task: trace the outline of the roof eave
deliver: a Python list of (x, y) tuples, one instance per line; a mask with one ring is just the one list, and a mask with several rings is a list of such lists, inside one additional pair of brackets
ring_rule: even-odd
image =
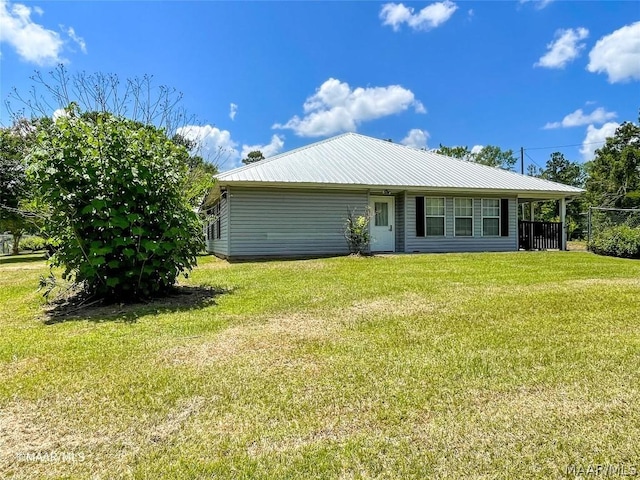
[(580, 196), (585, 191), (581, 189), (577, 191), (508, 189), (491, 188), (451, 187), (429, 186), (405, 185), (382, 185), (360, 184), (328, 183), (300, 182), (285, 182), (251, 181), (244, 180), (240, 181), (228, 180), (219, 179), (218, 184), (219, 188), (231, 186), (248, 187), (272, 187), (296, 189), (305, 188), (319, 188), (333, 190), (373, 190), (377, 191), (384, 190), (396, 191), (435, 192), (469, 194), (494, 194), (498, 193), (511, 195), (520, 198), (541, 198), (550, 199), (574, 197)]

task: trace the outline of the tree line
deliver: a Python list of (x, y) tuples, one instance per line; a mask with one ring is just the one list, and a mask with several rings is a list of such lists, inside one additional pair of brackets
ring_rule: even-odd
[[(198, 252), (203, 248), (202, 222), (196, 211), (205, 211), (217, 168), (196, 153), (199, 147), (193, 140), (174, 133), (187, 122), (193, 122), (180, 105), (181, 96), (167, 87), (152, 88), (151, 76), (127, 81), (123, 88), (116, 76), (79, 74), (70, 77), (62, 66), (46, 76), (34, 75), (34, 88), (26, 98), (14, 90), (11, 99), (23, 107), (14, 111), (14, 124), (0, 129), (0, 232), (12, 233), (15, 254), (25, 233), (39, 233), (48, 239), (55, 252), (51, 264), (62, 267), (63, 277), (72, 282), (83, 295), (119, 300), (146, 298), (165, 293), (172, 287), (180, 274), (187, 274), (195, 266)], [(624, 122), (596, 153), (594, 160), (585, 164), (569, 161), (560, 152), (553, 152), (543, 169), (530, 169), (530, 175), (586, 189), (586, 194), (568, 205), (567, 214), (571, 231), (579, 231), (584, 222), (583, 213), (587, 206), (640, 207), (640, 122)], [(512, 151), (489, 145), (476, 152), (466, 147), (441, 147), (439, 153), (504, 169), (513, 169), (517, 161)], [(538, 217), (547, 220), (558, 219), (556, 204), (538, 203)], [(260, 151), (252, 151), (242, 162), (248, 164), (265, 159)]]
[[(530, 164), (527, 173), (528, 175), (584, 189), (586, 193), (567, 205), (567, 219), (569, 234), (578, 237), (584, 236), (586, 229), (586, 212), (590, 206), (613, 208), (640, 208), (640, 117), (637, 124), (629, 120), (620, 125), (613, 136), (606, 139), (604, 145), (595, 151), (594, 160), (584, 163), (568, 160), (561, 152), (553, 152), (542, 169)], [(466, 146), (448, 147), (440, 145), (437, 151), (445, 155), (490, 166), (513, 170), (517, 160), (512, 150), (503, 150), (495, 146), (484, 147), (478, 152), (473, 152)], [(558, 202), (537, 202), (535, 209), (536, 218), (545, 221), (559, 221)]]

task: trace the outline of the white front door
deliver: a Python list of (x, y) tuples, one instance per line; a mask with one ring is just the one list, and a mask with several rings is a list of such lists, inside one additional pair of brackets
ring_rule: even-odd
[(370, 196), (370, 207), (371, 217), (370, 221), (371, 247), (371, 252), (395, 251), (395, 229), (394, 212), (394, 197), (388, 196)]

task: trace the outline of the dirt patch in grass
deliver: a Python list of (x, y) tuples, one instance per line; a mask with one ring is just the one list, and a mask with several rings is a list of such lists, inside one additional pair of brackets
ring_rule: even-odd
[[(428, 298), (428, 297), (412, 293), (405, 294), (372, 299), (352, 304), (347, 310), (347, 315), (359, 317), (363, 316), (380, 315), (409, 316), (423, 313), (430, 314), (443, 309), (443, 303)], [(451, 302), (447, 302), (447, 305), (451, 306)]]
[(240, 356), (258, 356), (266, 360), (269, 354), (277, 354), (281, 356), (295, 348), (299, 342), (329, 339), (338, 326), (328, 320), (310, 315), (292, 315), (269, 318), (257, 324), (232, 327), (220, 333), (211, 341), (178, 346), (162, 352), (159, 358), (162, 363), (168, 362), (172, 364), (186, 364), (201, 367), (231, 360)]
[(39, 358), (35, 357), (28, 357), (20, 359), (15, 358), (7, 363), (0, 363), (0, 381), (4, 381), (13, 376), (18, 375), (25, 374), (25, 372), (31, 368), (36, 366), (39, 362)]
[(300, 345), (309, 342), (338, 340), (340, 331), (358, 324), (373, 317), (396, 316), (409, 316), (421, 314), (431, 315), (459, 304), (462, 300), (435, 301), (423, 296), (409, 293), (397, 296), (391, 296), (353, 303), (349, 307), (329, 310), (325, 313), (291, 314), (267, 318), (248, 325), (244, 324), (232, 327), (220, 333), (212, 340), (173, 347), (161, 353), (158, 360), (162, 363), (194, 365), (202, 367), (231, 360), (243, 356), (257, 358), (266, 364), (273, 363), (277, 358), (281, 362), (290, 362), (292, 358), (287, 358), (287, 354)]
[(585, 241), (568, 241), (567, 244), (567, 250), (570, 251), (579, 251), (583, 252), (587, 251), (587, 242)]
[(205, 403), (204, 398), (199, 396), (183, 399), (171, 413), (167, 416), (166, 420), (154, 427), (150, 433), (149, 437), (151, 442), (159, 443), (164, 441), (179, 431), (183, 424), (191, 417), (197, 414), (201, 409)]
[(640, 278), (594, 278), (590, 279), (582, 279), (566, 281), (560, 283), (561, 286), (572, 287), (609, 286), (614, 286), (616, 285), (623, 286), (640, 287)]

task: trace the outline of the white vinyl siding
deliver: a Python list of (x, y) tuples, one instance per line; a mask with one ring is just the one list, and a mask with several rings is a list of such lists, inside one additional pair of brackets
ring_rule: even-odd
[(232, 203), (232, 224), (229, 254), (231, 258), (312, 256), (349, 254), (348, 246), (344, 236), (344, 227), (347, 216), (351, 211), (360, 216), (368, 210), (368, 199), (366, 191), (352, 191), (255, 187), (233, 187), (231, 191)]
[(474, 235), (473, 228), (473, 199), (469, 198), (454, 198), (454, 235), (457, 237), (470, 237)]
[(482, 236), (487, 237), (497, 237), (501, 235), (500, 227), (501, 223), (500, 210), (500, 199), (482, 199)]
[(210, 211), (210, 218), (205, 228), (206, 246), (207, 251), (222, 256), (228, 256), (228, 242), (229, 220), (228, 209), (229, 211), (229, 203), (228, 198), (222, 196)]
[(445, 225), (446, 221), (445, 208), (445, 198), (429, 197), (425, 197), (425, 212), (426, 216), (425, 225), (425, 235), (429, 237), (441, 237), (445, 236)]

